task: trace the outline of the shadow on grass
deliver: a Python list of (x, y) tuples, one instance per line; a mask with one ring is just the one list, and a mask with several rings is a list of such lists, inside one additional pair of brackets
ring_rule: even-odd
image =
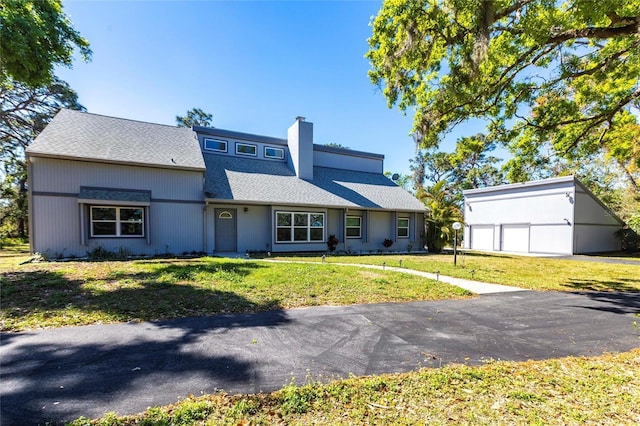
[(637, 279), (620, 278), (615, 280), (597, 279), (587, 279), (580, 278), (576, 279), (572, 279), (565, 283), (567, 287), (582, 291), (597, 292), (605, 292), (609, 291), (620, 292), (640, 292), (640, 287)]
[[(210, 315), (267, 311), (280, 309), (280, 299), (254, 301), (227, 289), (236, 285), (242, 288), (242, 281), (253, 269), (267, 267), (249, 262), (226, 262), (177, 264), (166, 262), (155, 262), (158, 267), (149, 271), (129, 271), (123, 270), (105, 271), (99, 278), (89, 277), (84, 280), (70, 279), (59, 271), (10, 272), (0, 274), (2, 285), (2, 310), (6, 319), (16, 321), (34, 314), (43, 315), (45, 320), (57, 315), (65, 316), (65, 312), (81, 311), (88, 314), (103, 313), (112, 321), (145, 321)], [(61, 319), (62, 323), (49, 325), (74, 325), (70, 320)], [(91, 281), (101, 281), (98, 287)], [(88, 321), (76, 321), (75, 324), (82, 324)], [(15, 329), (10, 324), (5, 329)], [(227, 290), (218, 289), (223, 285)]]

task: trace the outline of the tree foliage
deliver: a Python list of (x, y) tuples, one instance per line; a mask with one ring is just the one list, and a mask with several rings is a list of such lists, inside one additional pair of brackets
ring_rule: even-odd
[(433, 185), (441, 181), (445, 181), (457, 202), (462, 203), (462, 190), (498, 185), (504, 182), (503, 172), (497, 167), (501, 160), (490, 153), (496, 148), (496, 143), (491, 141), (482, 133), (471, 137), (463, 137), (457, 141), (455, 151), (451, 153), (442, 152), (433, 147), (419, 150), (416, 156), (411, 162), (411, 168), (413, 172), (413, 186), (418, 189)]
[(421, 188), (417, 191), (417, 197), (426, 205), (429, 210), (425, 217), (426, 221), (425, 225), (426, 229), (425, 242), (429, 252), (439, 253), (447, 243), (451, 242), (454, 232), (452, 226), (455, 221), (463, 222), (463, 215), (455, 196), (449, 185), (444, 179), (432, 185)]
[(77, 47), (82, 58), (86, 61), (90, 59), (92, 53), (88, 42), (73, 26), (70, 20), (65, 14), (60, 0), (3, 0), (0, 5), (0, 82), (12, 80), (34, 87), (49, 85), (54, 79), (54, 65), (60, 65), (71, 67), (74, 51)]
[(342, 149), (350, 149), (350, 148), (339, 143), (331, 142), (327, 143), (322, 144), (325, 146), (337, 148)]
[(196, 126), (211, 127), (212, 115), (205, 112), (199, 108), (193, 108), (188, 110), (184, 116), (176, 116), (176, 125), (179, 127), (191, 128), (192, 126)]
[(640, 105), (640, 2), (636, 0), (386, 0), (374, 21), (368, 56), (372, 67), (369, 73), (372, 82), (381, 87), (390, 107), (396, 105), (402, 110), (415, 109), (414, 126), (423, 148), (437, 147), (445, 134), (456, 126), (474, 118), (486, 119), (488, 138), (508, 145), (513, 153), (511, 180), (522, 180), (528, 177), (527, 172), (551, 156), (558, 156), (568, 159), (583, 158), (603, 152), (629, 171), (640, 168), (639, 130), (637, 116)]
[(1, 186), (1, 197), (4, 202), (0, 206), (0, 224), (10, 234), (24, 238), (27, 233), (28, 210), (27, 205), (27, 170), (25, 158), (25, 150), (30, 142), (39, 134), (61, 108), (84, 110), (83, 106), (78, 103), (77, 93), (71, 89), (67, 83), (54, 77), (51, 83), (45, 86), (35, 88), (23, 83), (15, 81), (6, 81), (0, 85), (0, 159), (2, 166), (3, 180)]

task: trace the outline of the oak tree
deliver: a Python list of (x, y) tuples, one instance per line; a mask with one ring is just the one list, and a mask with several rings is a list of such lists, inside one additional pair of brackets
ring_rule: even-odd
[[(419, 135), (422, 148), (436, 147), (450, 130), (475, 118), (484, 120), (488, 137), (509, 147), (514, 154), (511, 164), (517, 171), (509, 176), (514, 180), (527, 179), (527, 168), (535, 167), (535, 161), (546, 161), (549, 155), (572, 159), (603, 153), (631, 173), (640, 168), (638, 113), (640, 99), (640, 0), (386, 0), (373, 21), (367, 56), (372, 67), (369, 73), (372, 82), (381, 88), (390, 106), (397, 105), (402, 111), (414, 110), (414, 130)], [(550, 151), (539, 150), (546, 145)]]
[(84, 61), (90, 60), (92, 52), (89, 47), (89, 43), (74, 27), (65, 13), (60, 0), (3, 0), (0, 4), (0, 83), (10, 79), (33, 87), (45, 86), (54, 80), (54, 66), (59, 65), (70, 67), (73, 61), (73, 55), (76, 47)]

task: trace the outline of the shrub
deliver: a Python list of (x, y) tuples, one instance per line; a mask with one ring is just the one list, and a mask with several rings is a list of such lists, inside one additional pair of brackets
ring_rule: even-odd
[(621, 239), (622, 245), (622, 249), (632, 253), (640, 251), (640, 235), (631, 228), (627, 227), (616, 232), (616, 236)]
[(339, 242), (338, 238), (334, 235), (330, 235), (327, 241), (327, 246), (329, 251), (331, 252), (335, 251)]

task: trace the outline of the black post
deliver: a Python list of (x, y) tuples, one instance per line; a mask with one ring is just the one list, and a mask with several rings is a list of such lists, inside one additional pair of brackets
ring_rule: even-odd
[(454, 266), (456, 266), (457, 260), (457, 230), (456, 228), (454, 235), (454, 249), (453, 247), (454, 255)]

